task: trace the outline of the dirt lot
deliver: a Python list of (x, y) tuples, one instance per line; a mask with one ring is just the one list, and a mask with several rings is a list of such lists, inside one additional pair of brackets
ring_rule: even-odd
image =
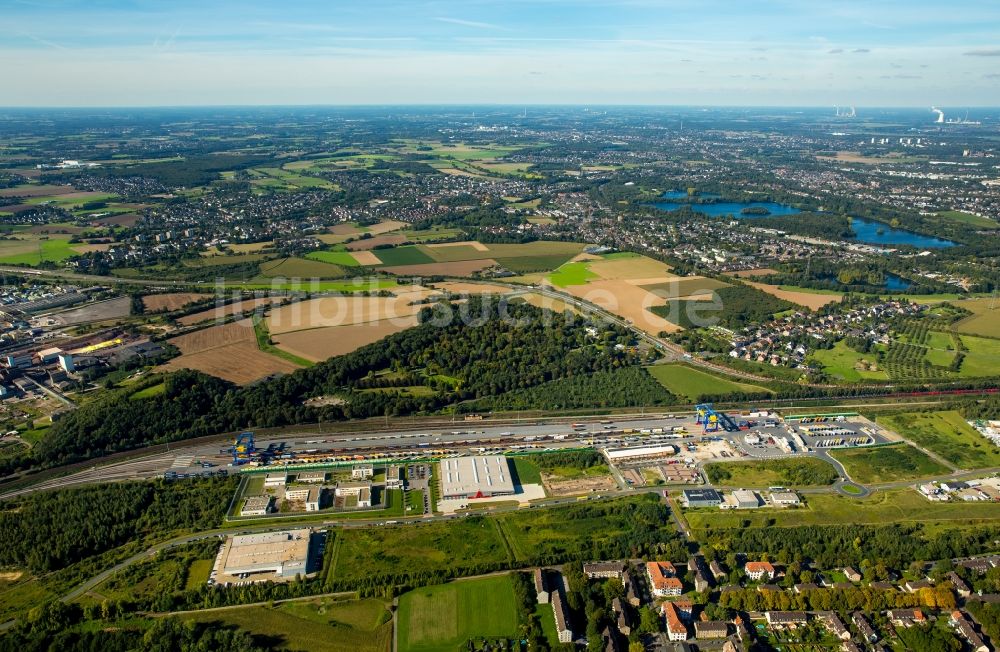
[(412, 303), (435, 294), (435, 291), (423, 288), (407, 292), (400, 290), (395, 297), (360, 297), (336, 296), (319, 298), (283, 306), (273, 310), (268, 317), (268, 326), (270, 333), (274, 336), (292, 332), (324, 327), (343, 326), (392, 319), (407, 324), (412, 316), (417, 314), (424, 306)]
[(671, 333), (679, 331), (680, 327), (650, 312), (646, 308), (666, 304), (665, 300), (639, 286), (633, 285), (624, 280), (604, 280), (589, 282), (585, 285), (571, 285), (564, 289), (570, 293), (622, 317), (650, 335), (657, 336), (660, 331)]
[(443, 263), (439, 262), (385, 267), (380, 270), (393, 274), (407, 276), (430, 276), (434, 275), (455, 276), (466, 276), (498, 264), (496, 260), (490, 259), (482, 259), (480, 260), (469, 260)]
[(347, 354), (363, 346), (377, 341), (387, 336), (417, 325), (417, 317), (414, 315), (403, 319), (383, 320), (352, 325), (317, 328), (282, 334), (273, 337), (275, 344), (284, 350), (311, 361), (322, 361), (334, 356)]
[(251, 310), (261, 305), (269, 305), (273, 303), (281, 303), (282, 297), (263, 297), (261, 298), (251, 299), (239, 301), (225, 306), (212, 308), (182, 317), (177, 320), (182, 325), (187, 326), (211, 319), (221, 319), (227, 316), (238, 314)]
[(780, 289), (778, 286), (755, 282), (747, 281), (749, 285), (787, 301), (813, 309), (817, 309), (829, 303), (838, 302), (842, 300), (842, 295), (838, 294), (817, 294), (806, 292), (789, 291)]
[(184, 368), (196, 370), (225, 379), (238, 384), (246, 384), (275, 373), (290, 373), (298, 367), (285, 360), (260, 351), (257, 346), (254, 331), (250, 320), (246, 319), (231, 324), (221, 325), (173, 338), (167, 341), (180, 349), (182, 355), (161, 366), (161, 370), (172, 371)]
[(192, 293), (165, 293), (143, 296), (143, 302), (146, 312), (170, 311), (178, 309), (202, 299), (210, 297), (208, 294)]
[(99, 302), (47, 316), (58, 324), (69, 325), (126, 317), (130, 314), (131, 298), (126, 296)]
[(553, 496), (575, 495), (584, 494), (596, 491), (609, 491), (617, 488), (615, 481), (611, 476), (602, 476), (560, 481), (555, 481), (553, 476), (543, 474), (542, 481), (548, 495)]

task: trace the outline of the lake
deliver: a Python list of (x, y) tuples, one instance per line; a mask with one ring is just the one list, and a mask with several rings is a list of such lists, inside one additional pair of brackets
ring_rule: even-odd
[[(666, 211), (673, 211), (687, 205), (694, 211), (713, 217), (731, 216), (740, 219), (765, 219), (771, 216), (795, 215), (803, 211), (792, 206), (773, 202), (725, 202), (698, 204), (677, 200), (687, 198), (687, 192), (676, 190), (665, 193), (661, 196), (669, 201), (654, 202), (653, 206)], [(907, 245), (920, 249), (941, 248), (956, 246), (955, 242), (893, 227), (880, 222), (858, 217), (852, 217), (852, 229), (857, 234), (855, 239), (859, 242), (884, 246)], [(741, 214), (742, 209), (747, 208), (763, 208), (769, 211), (770, 215), (749, 215)], [(714, 195), (705, 194), (701, 197), (710, 197)]]

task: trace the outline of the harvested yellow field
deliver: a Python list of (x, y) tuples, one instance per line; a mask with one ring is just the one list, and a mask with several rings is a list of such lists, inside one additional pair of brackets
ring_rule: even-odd
[(382, 268), (381, 271), (393, 274), (405, 276), (468, 276), (474, 273), (498, 265), (497, 261), (493, 259), (481, 259), (450, 262), (441, 262), (394, 266)]
[(476, 241), (460, 241), (456, 242), (427, 244), (426, 246), (431, 249), (464, 246), (471, 247), (477, 251), (486, 252), (490, 251), (488, 247), (480, 242)]
[(748, 284), (758, 289), (790, 302), (813, 309), (817, 309), (827, 304), (842, 301), (843, 295), (839, 294), (821, 294), (798, 291), (783, 290), (778, 286), (756, 282), (747, 281)]
[(173, 371), (181, 369), (192, 369), (239, 384), (246, 384), (277, 373), (289, 373), (299, 368), (293, 363), (261, 351), (257, 346), (254, 330), (250, 320), (246, 319), (234, 323), (217, 326), (169, 339), (168, 342), (178, 347), (183, 354), (158, 368), (164, 371)]
[(381, 261), (371, 250), (366, 250), (362, 251), (354, 251), (350, 253), (351, 257), (361, 265), (364, 266), (374, 266), (381, 265)]
[(509, 288), (495, 285), (479, 283), (448, 282), (434, 284), (433, 287), (440, 290), (460, 294), (506, 294), (513, 291)]
[(377, 235), (405, 228), (409, 226), (407, 223), (396, 220), (388, 220), (366, 227), (367, 232)]
[(778, 273), (777, 270), (769, 268), (758, 268), (756, 269), (746, 270), (728, 273), (731, 275), (740, 278), (744, 278), (760, 276), (765, 276)]
[(564, 289), (572, 294), (623, 318), (650, 335), (657, 336), (662, 331), (673, 333), (682, 329), (678, 326), (650, 312), (647, 308), (666, 304), (665, 300), (639, 286), (635, 286), (622, 279), (613, 279), (609, 280), (591, 281), (584, 285), (571, 285)]
[(416, 314), (402, 319), (382, 320), (372, 322), (341, 326), (322, 327), (282, 334), (273, 338), (276, 345), (280, 348), (302, 358), (317, 362), (336, 356), (350, 353), (361, 347), (378, 341), (387, 336), (417, 325), (418, 321)]
[(581, 262), (597, 260), (601, 260), (601, 257), (595, 254), (583, 252), (574, 257), (570, 262)]
[(203, 299), (209, 298), (211, 295), (199, 293), (166, 293), (162, 294), (154, 294), (143, 297), (143, 304), (147, 312), (171, 311), (176, 310), (190, 304)]
[(222, 319), (228, 316), (239, 314), (252, 310), (262, 305), (269, 305), (282, 302), (283, 297), (260, 297), (262, 298), (249, 299), (235, 302), (224, 306), (212, 308), (182, 317), (177, 320), (182, 326), (187, 326), (212, 319)]
[(269, 332), (275, 336), (301, 330), (358, 324), (389, 319), (400, 320), (404, 323), (422, 309), (425, 305), (413, 303), (438, 293), (436, 291), (424, 288), (419, 288), (412, 291), (398, 291), (397, 296), (387, 297), (366, 297), (340, 296), (324, 297), (282, 306), (271, 311), (267, 319)]
[(604, 279), (612, 280), (617, 279), (659, 279), (676, 277), (669, 266), (665, 264), (646, 257), (638, 256), (636, 257), (615, 258), (589, 262), (588, 269)]

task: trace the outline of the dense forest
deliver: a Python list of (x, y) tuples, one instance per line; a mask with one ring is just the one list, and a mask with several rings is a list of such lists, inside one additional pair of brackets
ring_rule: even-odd
[(547, 410), (665, 405), (673, 405), (687, 402), (670, 393), (643, 369), (636, 365), (551, 381), (531, 388), (518, 390), (460, 405), (459, 409), (465, 412), (527, 410)]
[(89, 557), (130, 542), (138, 542), (147, 536), (173, 532), (210, 529), (219, 524), (235, 486), (234, 479), (207, 479), (190, 482), (168, 483), (162, 481), (106, 484), (31, 494), (0, 505), (0, 565), (25, 568), (33, 572), (45, 572), (60, 569)]

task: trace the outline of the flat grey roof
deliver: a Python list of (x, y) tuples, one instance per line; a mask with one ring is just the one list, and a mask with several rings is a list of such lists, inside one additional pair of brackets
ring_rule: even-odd
[(440, 463), (441, 490), (443, 496), (474, 495), (481, 492), (485, 494), (513, 494), (515, 489), (507, 458), (501, 455), (473, 456), (443, 459)]

